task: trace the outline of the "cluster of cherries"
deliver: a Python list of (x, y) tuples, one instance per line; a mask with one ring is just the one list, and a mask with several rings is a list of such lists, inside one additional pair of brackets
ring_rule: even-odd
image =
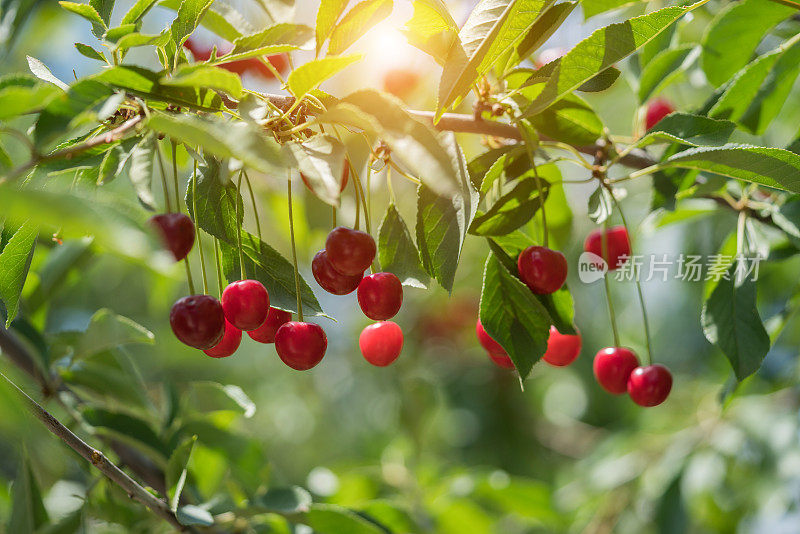
[(357, 298), (360, 308), (367, 317), (377, 322), (365, 327), (359, 336), (359, 346), (363, 356), (370, 363), (377, 366), (387, 366), (396, 360), (402, 349), (404, 339), (402, 329), (394, 322), (389, 320), (397, 314), (401, 307), (403, 299), (402, 283), (395, 274), (387, 272), (378, 272), (364, 276), (365, 271), (370, 267), (376, 254), (376, 245), (374, 239), (366, 232), (344, 227), (336, 227), (329, 234), (326, 240), (325, 248), (317, 253), (312, 262), (312, 273), (318, 284), (326, 291), (335, 295), (345, 295), (357, 290)]
[[(647, 407), (659, 405), (667, 399), (672, 385), (672, 375), (665, 366), (658, 364), (640, 366), (638, 358), (632, 350), (622, 347), (607, 347), (597, 353), (593, 362), (594, 375), (602, 388), (613, 394), (622, 394), (627, 392), (635, 403)], [(545, 247), (533, 246), (524, 250), (518, 257), (518, 271), (523, 282), (536, 294), (550, 294), (561, 288), (567, 277), (567, 263), (563, 254)], [(610, 270), (614, 270), (624, 263), (632, 251), (627, 230), (623, 225), (604, 230), (595, 230), (588, 235), (584, 244), (584, 250), (606, 259)], [(579, 331), (574, 335), (561, 334), (555, 327), (551, 325), (546, 351), (542, 359), (550, 365), (559, 367), (571, 364), (581, 351), (582, 340)], [(514, 364), (503, 347), (488, 335), (479, 319), (476, 325), (476, 333), (480, 343), (492, 360), (500, 367), (514, 369)]]

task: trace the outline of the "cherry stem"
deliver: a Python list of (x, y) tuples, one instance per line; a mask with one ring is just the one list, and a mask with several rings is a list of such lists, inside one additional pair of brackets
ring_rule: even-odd
[(297, 310), (299, 322), (303, 322), (302, 300), (300, 286), (300, 280), (296, 253), (296, 249), (294, 227), (292, 201), (292, 183), (290, 171), (286, 171), (288, 176), (287, 183), (288, 212), (292, 253), (292, 258), (294, 270)]
[[(614, 310), (609, 281), (607, 271), (603, 277), (607, 302), (614, 341), (614, 347), (620, 347), (620, 339), (617, 326), (615, 310)], [(608, 262), (609, 255), (608, 251), (607, 232), (607, 219), (604, 223), (601, 241), (604, 259)]]
[(223, 275), (220, 258), (220, 253), (219, 249), (220, 245), (219, 240), (215, 237), (213, 238), (214, 250), (214, 254), (216, 269), (216, 274), (217, 278), (219, 295), (221, 296), (224, 289)]
[[(354, 174), (353, 179), (352, 178), (355, 200), (355, 208), (356, 210), (354, 226), (355, 230), (360, 228), (360, 209), (359, 190), (356, 184), (357, 181)], [(353, 172), (351, 168), (351, 173)]]
[(391, 203), (396, 204), (394, 191), (392, 185), (392, 173), (391, 175), (392, 167), (387, 165), (386, 170), (386, 175), (387, 187), (389, 194)]
[[(241, 226), (237, 231), (237, 244), (240, 268), (240, 279), (244, 280), (246, 277), (245, 273), (244, 258), (241, 237)], [(236, 216), (237, 224), (243, 224), (243, 214), (240, 214), (241, 184), (242, 183), (243, 169), (242, 169), (239, 174), (237, 185), (238, 198), (235, 199), (236, 205)], [(243, 204), (242, 200), (241, 204)]]
[(176, 145), (175, 141), (172, 141), (171, 144), (172, 151), (171, 155), (173, 175), (174, 189), (176, 211), (181, 212), (181, 206), (179, 190), (178, 175), (177, 160), (176, 149)]
[(366, 196), (359, 175), (348, 156), (348, 162), (350, 166), (350, 171), (353, 176), (354, 185), (357, 191), (357, 201), (360, 196), (361, 205), (363, 209), (367, 234), (371, 233), (370, 220), (367, 203), (366, 202)]
[(172, 212), (169, 189), (167, 183), (166, 173), (160, 148), (157, 139), (155, 143), (157, 154), (157, 158), (159, 165), (162, 182), (163, 193), (166, 210), (167, 214)]
[(204, 294), (208, 294), (208, 286), (205, 263), (204, 254), (201, 239), (200, 229), (196, 219), (197, 209), (196, 201), (197, 197), (196, 188), (197, 190), (197, 176), (198, 168), (197, 161), (194, 160), (192, 179), (192, 212), (194, 216), (194, 223), (196, 238), (195, 238), (200, 255), (201, 265), (201, 270), (203, 289)]
[(331, 228), (334, 229), (337, 225), (337, 211), (336, 206), (332, 206), (332, 224)]
[(535, 162), (535, 156), (532, 145), (535, 143), (538, 144), (538, 139), (531, 139), (526, 128), (519, 128), (525, 142), (526, 151), (533, 170), (535, 182), (538, 192), (538, 196), (540, 204), (539, 208), (541, 213), (542, 227), (542, 242), (544, 247), (548, 247), (549, 233), (547, 223), (544, 192), (541, 179), (538, 173), (537, 166)]
[(246, 171), (242, 171), (248, 188), (253, 210), (255, 222), (256, 224), (257, 234), (260, 241), (262, 240), (262, 235), (260, 221), (258, 213), (257, 205), (252, 186)]
[[(166, 183), (166, 175), (163, 160), (163, 156), (158, 139), (155, 143), (159, 165), (163, 180), (165, 201), (167, 206), (167, 210), (171, 212), (172, 211), (169, 199), (169, 192)], [(195, 294), (195, 288), (189, 262), (188, 254), (184, 259), (185, 271), (186, 269), (187, 282), (190, 294)], [(179, 198), (177, 192), (178, 183), (177, 178), (177, 169), (175, 165), (173, 168), (174, 174), (173, 178), (176, 191), (176, 200)], [(180, 204), (178, 203), (175, 208), (178, 214), (180, 211)]]

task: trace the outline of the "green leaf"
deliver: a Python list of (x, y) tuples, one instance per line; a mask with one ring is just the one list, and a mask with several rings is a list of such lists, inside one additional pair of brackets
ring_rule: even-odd
[(114, 403), (127, 408), (135, 407), (148, 409), (152, 407), (143, 383), (135, 368), (129, 358), (119, 350), (96, 354), (90, 359), (83, 359), (72, 362), (68, 368), (58, 368), (59, 376), (71, 389), (78, 390), (83, 397), (91, 397), (106, 403)]
[(315, 195), (324, 202), (333, 206), (338, 206), (341, 189), (341, 182), (344, 170), (346, 150), (343, 144), (335, 138), (326, 134), (319, 134), (301, 143), (295, 142), (289, 142), (282, 146), (292, 166), (298, 169), (303, 175), (305, 182)]
[(461, 45), (455, 44), (451, 49), (440, 80), (437, 108), (437, 118), (451, 105), (459, 102), (479, 77), (487, 72), (499, 58), (507, 53), (523, 39), (542, 11), (551, 4), (553, 0), (481, 0), (472, 12), (459, 33)]
[(553, 139), (567, 143), (574, 146), (582, 146), (594, 144), (603, 134), (603, 123), (588, 103), (577, 95), (571, 94), (563, 98), (541, 113), (530, 117), (529, 121), (539, 133)]
[(716, 87), (720, 86), (750, 61), (764, 34), (781, 21), (796, 13), (793, 8), (773, 2), (765, 3), (760, 0), (745, 0), (724, 6), (707, 28), (702, 40), (701, 65), (709, 81)]
[(709, 112), (709, 116), (728, 119), (739, 123), (752, 133), (759, 134), (763, 133), (772, 121), (777, 116), (790, 93), (800, 70), (800, 34), (786, 42), (776, 49), (759, 57), (736, 74)]
[(37, 531), (37, 534), (76, 534), (85, 532), (83, 518), (84, 512), (83, 506), (65, 516), (56, 523), (50, 524)]
[(182, 525), (189, 526), (197, 525), (204, 526), (210, 526), (214, 524), (213, 516), (206, 509), (193, 505), (184, 505), (177, 509), (176, 514), (178, 520)]
[(7, 533), (33, 533), (39, 528), (47, 524), (49, 520), (38, 485), (34, 476), (27, 454), (23, 454), (23, 459), (18, 471), (17, 476), (11, 489), (11, 497), (12, 505), (10, 517), (7, 526)]
[(305, 522), (319, 534), (385, 534), (385, 530), (358, 514), (346, 508), (330, 504), (316, 504), (311, 506), (305, 517)]
[(131, 162), (129, 176), (136, 192), (139, 200), (146, 208), (152, 211), (156, 210), (155, 200), (152, 190), (152, 183), (156, 142), (155, 136), (149, 135), (143, 138), (136, 146), (133, 150), (130, 157)]
[(88, 45), (81, 43), (74, 43), (76, 50), (82, 55), (90, 59), (95, 59), (105, 63), (108, 62), (102, 52), (98, 51), (92, 47)]
[(611, 67), (602, 71), (582, 84), (578, 89), (578, 91), (585, 92), (601, 92), (610, 88), (616, 81), (620, 77), (621, 71), (615, 67)]
[(91, 5), (65, 1), (60, 1), (59, 5), (66, 10), (78, 15), (89, 21), (94, 25), (98, 26), (104, 29), (108, 29), (106, 23), (101, 17), (97, 10)]
[(413, 5), (414, 10), (412, 18), (407, 22), (405, 27), (402, 31), (411, 45), (432, 56), (438, 63), (443, 65), (446, 61), (452, 47), (458, 40), (459, 27), (454, 21), (445, 4), (442, 0), (414, 0)]
[(324, 58), (312, 60), (298, 67), (291, 72), (287, 80), (287, 84), (289, 89), (296, 99), (300, 99), (313, 89), (317, 88), (322, 82), (328, 79), (350, 65), (360, 60), (363, 56), (359, 54), (358, 55), (338, 56), (329, 56)]
[(47, 66), (39, 60), (31, 56), (26, 56), (29, 68), (36, 77), (44, 81), (51, 83), (65, 91), (69, 89), (68, 85), (53, 75)]
[(324, 43), (330, 36), (337, 22), (348, 4), (348, 0), (321, 0), (316, 19), (316, 27), (315, 38), (317, 55), (320, 52)]
[(598, 186), (590, 196), (588, 200), (588, 208), (587, 213), (592, 221), (599, 225), (606, 221), (610, 217), (613, 212), (613, 201), (609, 192), (605, 187)]
[(513, 362), (522, 380), (528, 376), (533, 366), (542, 356), (546, 349), (552, 320), (545, 309), (530, 289), (507, 270), (494, 254), (490, 254), (486, 262), (480, 306), (480, 320), (488, 334), (504, 348)]
[(137, 0), (130, 8), (123, 17), (121, 21), (120, 25), (134, 24), (138, 23), (150, 10), (157, 2), (159, 0)]
[(75, 358), (85, 358), (110, 349), (129, 344), (154, 344), (155, 336), (149, 330), (128, 318), (114, 313), (110, 310), (104, 308), (99, 310), (93, 315), (85, 332), (81, 336), (75, 352)]
[(153, 35), (149, 34), (143, 34), (134, 32), (121, 37), (116, 42), (116, 49), (124, 52), (132, 48), (147, 46), (157, 46), (155, 47), (165, 46), (169, 41), (169, 35), (167, 31), (161, 32), (163, 33)]
[(417, 191), (417, 207), (416, 236), (421, 260), (426, 272), (436, 279), (442, 287), (451, 292), (464, 241), (468, 230), (476, 211), (479, 198), (477, 192), (473, 189), (467, 173), (466, 164), (463, 155), (453, 139), (450, 146), (459, 168), (459, 191), (448, 196), (439, 195), (425, 184), (421, 184)]
[(599, 29), (580, 42), (565, 55), (555, 62), (554, 71), (542, 88), (540, 93), (524, 113), (526, 117), (540, 112), (579, 87), (597, 74), (619, 62), (655, 37), (681, 17), (703, 2), (699, 2), (685, 7), (672, 6)]
[[(222, 38), (232, 42), (240, 36), (252, 33), (256, 30), (245, 18), (228, 3), (216, 2), (205, 12), (205, 15), (199, 20), (201, 25)], [(182, 0), (161, 0), (157, 5), (177, 12), (180, 7)]]
[[(197, 397), (208, 403), (213, 405), (213, 409), (228, 409), (229, 406), (234, 406), (241, 411), (244, 418), (251, 418), (256, 412), (256, 405), (240, 387), (232, 384), (224, 385), (217, 382), (208, 381), (192, 382), (192, 390)], [(221, 396), (224, 403), (225, 408), (218, 408), (218, 404), (223, 404), (220, 400)]]
[(636, 146), (646, 146), (654, 143), (663, 142), (679, 143), (684, 145), (699, 146), (721, 146), (727, 142), (736, 129), (736, 125), (730, 121), (713, 119), (703, 116), (677, 112), (669, 115), (662, 120), (640, 140), (636, 142)]
[(639, 82), (638, 98), (640, 102), (645, 102), (654, 95), (661, 91), (678, 73), (686, 67), (687, 59), (695, 49), (695, 45), (685, 45), (677, 48), (665, 50), (654, 57), (643, 69)]
[(2, 250), (0, 254), (0, 298), (5, 306), (7, 316), (5, 323), (7, 328), (16, 316), (19, 308), (20, 297), (28, 272), (32, 258), (38, 234), (38, 226), (26, 221), (14, 234)]
[(285, 514), (297, 514), (307, 512), (312, 505), (312, 497), (308, 491), (297, 486), (282, 488), (271, 488), (262, 494), (256, 495), (250, 507), (263, 512)]
[(523, 38), (514, 48), (506, 64), (506, 69), (516, 66), (523, 60), (527, 58), (541, 47), (563, 23), (566, 19), (578, 5), (578, 1), (567, 1), (551, 5), (539, 16)]
[(214, 0), (182, 0), (180, 6), (177, 11), (177, 15), (171, 26), (171, 31), (172, 37), (177, 46), (181, 46), (185, 41), (196, 29), (206, 12), (210, 7)]
[(208, 65), (184, 65), (171, 77), (164, 77), (159, 82), (164, 85), (200, 88), (210, 88), (224, 92), (236, 99), (241, 98), (242, 92), (242, 86), (240, 77), (236, 74), (224, 69)]
[(121, 40), (130, 35), (137, 33), (138, 28), (137, 24), (128, 24), (126, 25), (108, 29), (104, 34), (103, 39), (111, 43), (117, 43)]
[(110, 23), (110, 19), (112, 14), (115, 3), (115, 0), (90, 0), (89, 3), (98, 13), (106, 26)]
[(44, 84), (36, 81), (33, 85), (10, 85), (0, 88), (0, 120), (6, 120), (42, 109), (54, 98), (63, 92), (52, 84)]
[(398, 160), (425, 184), (434, 191), (440, 194), (451, 194), (460, 188), (459, 177), (451, 157), (433, 130), (428, 126), (411, 117), (405, 110), (402, 102), (393, 97), (368, 89), (352, 93), (341, 100), (342, 104), (355, 106), (369, 120), (355, 126), (366, 128), (376, 134), (389, 145), (394, 157)]
[(658, 165), (662, 168), (676, 167), (702, 170), (775, 188), (793, 192), (800, 192), (800, 156), (784, 149), (760, 147), (746, 145), (728, 144), (720, 147), (702, 147), (694, 148), (675, 154)]
[(124, 413), (112, 411), (100, 408), (86, 407), (81, 412), (83, 419), (99, 433), (117, 437), (128, 442), (139, 446), (143, 446), (148, 450), (157, 454), (165, 459), (170, 455), (164, 442), (159, 437), (148, 422), (140, 418)]
[(174, 115), (152, 111), (148, 124), (152, 130), (163, 133), (175, 140), (191, 146), (200, 146), (207, 152), (220, 158), (236, 158), (246, 166), (264, 172), (279, 172), (285, 169), (280, 150), (276, 142), (255, 125), (247, 122), (240, 121), (232, 122), (213, 117), (202, 118), (195, 115)]
[(188, 474), (188, 466), (195, 443), (197, 440), (197, 436), (192, 436), (178, 445), (169, 457), (165, 474), (168, 501), (171, 510), (176, 511), (178, 507), (179, 502)]
[(206, 158), (206, 164), (199, 167), (196, 179), (189, 182), (187, 189), (185, 200), (189, 213), (192, 218), (199, 227), (211, 235), (232, 245), (237, 244), (237, 235), (242, 224), (244, 209), (243, 200), (236, 187), (228, 177), (224, 168), (218, 160), (211, 158)]
[(313, 38), (313, 29), (305, 25), (290, 23), (279, 23), (268, 27), (260, 32), (239, 37), (233, 43), (233, 48), (230, 53), (217, 59), (217, 63), (249, 58), (289, 51), (299, 48), (307, 48)]
[(613, 10), (639, 3), (643, 0), (583, 0), (582, 5), (583, 6), (584, 18), (586, 20), (597, 15)]
[(419, 253), (408, 228), (394, 204), (390, 202), (385, 216), (378, 230), (378, 254), (382, 272), (390, 272), (396, 275), (404, 285), (426, 289), (428, 277), (420, 261)]
[(748, 276), (737, 276), (737, 261), (729, 267), (726, 275), (729, 279), (721, 279), (703, 305), (701, 320), (706, 338), (712, 343), (718, 346), (730, 362), (738, 380), (741, 381), (757, 371), (770, 348), (770, 340), (756, 308), (756, 283)]
[(75, 83), (66, 93), (61, 93), (52, 97), (38, 117), (33, 135), (34, 144), (42, 148), (89, 119), (97, 119), (96, 113), (113, 93), (111, 89), (101, 83), (91, 80), (83, 80)]
[(328, 55), (340, 54), (361, 37), (376, 24), (391, 14), (393, 5), (392, 0), (363, 0), (353, 7), (332, 30), (328, 47)]

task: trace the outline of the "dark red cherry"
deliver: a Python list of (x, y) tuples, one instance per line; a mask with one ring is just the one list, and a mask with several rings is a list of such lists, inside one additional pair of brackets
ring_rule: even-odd
[(376, 253), (376, 245), (374, 239), (368, 234), (361, 231), (343, 227), (337, 227), (330, 232), (326, 240), (326, 247), (328, 260), (335, 270), (343, 274), (353, 276), (363, 273), (371, 265)]
[(543, 356), (543, 360), (551, 365), (559, 367), (570, 365), (578, 356), (581, 350), (582, 342), (580, 332), (576, 331), (576, 335), (561, 334), (554, 326), (551, 325), (546, 352)]
[(257, 280), (246, 279), (234, 282), (228, 285), (222, 293), (221, 301), (226, 319), (239, 329), (246, 331), (254, 330), (263, 324), (267, 317), (270, 305), (269, 295), (265, 287)]
[(335, 295), (343, 295), (348, 294), (357, 289), (363, 277), (363, 273), (352, 276), (342, 274), (332, 267), (328, 259), (327, 250), (321, 250), (315, 256), (312, 262), (312, 272), (315, 279), (320, 286), (326, 291)]
[(254, 340), (261, 343), (274, 343), (277, 330), (284, 324), (291, 320), (292, 314), (289, 312), (272, 307), (270, 307), (267, 317), (263, 324), (259, 328), (247, 332), (250, 337)]
[(636, 367), (630, 375), (627, 384), (627, 391), (634, 402), (641, 406), (648, 407), (656, 406), (664, 402), (670, 393), (672, 385), (672, 376), (669, 370), (665, 366), (658, 364), (641, 367)]
[(204, 350), (215, 346), (223, 336), (225, 328), (225, 318), (222, 306), (216, 298), (208, 295), (193, 295), (181, 298), (172, 306), (170, 314), (170, 325), (177, 338), (185, 344), (195, 348)]
[(675, 111), (675, 109), (671, 102), (663, 98), (656, 98), (648, 105), (646, 113), (646, 129), (649, 130), (655, 126), (665, 117)]
[(383, 321), (375, 323), (364, 328), (359, 337), (359, 346), (362, 354), (367, 361), (373, 365), (382, 367), (393, 363), (397, 358), (402, 350), (404, 338), (402, 330), (399, 325), (391, 321)]
[(561, 288), (566, 280), (568, 268), (566, 258), (561, 252), (540, 246), (530, 246), (520, 253), (517, 264), (520, 276), (523, 281), (535, 294), (550, 294)]
[(281, 326), (278, 330), (275, 339), (276, 350), (281, 360), (290, 367), (296, 370), (308, 370), (317, 365), (324, 357), (327, 346), (327, 339), (324, 331), (318, 324), (294, 321), (290, 321)]
[(608, 229), (606, 233), (607, 239), (608, 254), (604, 254), (603, 245), (603, 230), (599, 229), (593, 230), (587, 237), (584, 244), (584, 250), (600, 256), (607, 261), (609, 270), (615, 270), (628, 260), (622, 258), (631, 254), (631, 247), (627, 229), (623, 226), (616, 226)]
[(403, 297), (402, 283), (393, 273), (381, 272), (365, 276), (358, 285), (357, 298), (360, 306), (365, 315), (371, 319), (379, 321), (392, 318), (401, 308)]
[(503, 368), (513, 369), (514, 365), (507, 353), (500, 344), (495, 341), (485, 330), (479, 318), (476, 324), (476, 334), (480, 344), (485, 350), (494, 363)]
[(628, 379), (631, 373), (638, 365), (638, 359), (634, 352), (626, 348), (618, 347), (611, 347), (600, 350), (596, 355), (593, 364), (594, 374), (599, 384), (607, 391), (614, 394), (621, 394), (627, 391)]
[(195, 239), (195, 228), (191, 219), (186, 215), (182, 213), (167, 213), (153, 216), (149, 219), (149, 223), (155, 228), (164, 245), (173, 255), (177, 261), (185, 258), (192, 249)]
[(242, 337), (242, 331), (234, 326), (226, 320), (224, 333), (222, 338), (216, 345), (209, 349), (204, 350), (204, 353), (209, 356), (215, 358), (224, 358), (233, 354), (239, 347)]

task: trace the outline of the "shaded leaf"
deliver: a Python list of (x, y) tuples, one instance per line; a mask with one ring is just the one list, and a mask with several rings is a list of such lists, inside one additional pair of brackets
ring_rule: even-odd
[(169, 457), (165, 473), (165, 479), (167, 491), (167, 498), (171, 510), (176, 511), (178, 507), (179, 502), (188, 474), (188, 466), (195, 443), (197, 440), (197, 436), (192, 436), (178, 445)]
[(286, 143), (283, 148), (293, 165), (305, 178), (305, 182), (316, 196), (325, 203), (338, 207), (341, 188), (341, 181), (344, 170), (346, 151), (344, 146), (338, 139), (326, 134), (320, 134), (313, 137), (301, 143), (295, 142)]
[(665, 50), (654, 57), (644, 68), (640, 77), (639, 82), (638, 98), (640, 102), (645, 102), (652, 96), (656, 94), (668, 84), (685, 66), (689, 57), (695, 49), (695, 45), (686, 45), (676, 48)]
[(602, 71), (579, 86), (577, 90), (584, 92), (601, 92), (610, 88), (616, 81), (620, 77), (621, 71), (615, 67), (611, 67)]
[(122, 345), (142, 343), (153, 344), (156, 337), (149, 330), (128, 318), (114, 313), (108, 309), (104, 308), (99, 310), (91, 317), (88, 327), (81, 337), (76, 349), (75, 358), (87, 357)]
[(262, 494), (257, 495), (250, 506), (266, 512), (285, 514), (295, 514), (307, 512), (312, 504), (312, 497), (308, 491), (297, 486), (282, 488), (271, 488)]
[(12, 504), (10, 517), (7, 526), (7, 533), (33, 533), (39, 528), (47, 524), (49, 520), (38, 485), (32, 471), (27, 454), (24, 454), (22, 462), (11, 490)]
[(385, 534), (384, 530), (374, 523), (369, 521), (358, 514), (346, 508), (330, 504), (316, 504), (311, 506), (305, 517), (305, 522), (317, 532), (320, 534)]
[(378, 253), (381, 269), (385, 272), (390, 272), (396, 275), (404, 285), (425, 289), (428, 280), (428, 276), (421, 264), (419, 253), (408, 228), (394, 204), (390, 204), (378, 231)]
[(84, 56), (90, 59), (95, 59), (105, 63), (106, 59), (102, 52), (98, 51), (92, 47), (88, 45), (81, 43), (74, 43), (76, 50)]
[(635, 144), (639, 146), (646, 146), (654, 143), (663, 142), (679, 143), (683, 145), (698, 146), (721, 146), (727, 142), (736, 129), (736, 125), (731, 121), (713, 119), (700, 115), (676, 112), (669, 115), (663, 119)]
[(536, 131), (550, 138), (576, 146), (590, 145), (595, 143), (603, 134), (603, 123), (589, 104), (576, 95), (570, 94), (540, 113), (529, 118), (529, 122), (535, 127)]
[(237, 243), (237, 236), (243, 219), (244, 207), (242, 198), (236, 187), (228, 177), (226, 171), (218, 160), (211, 158), (206, 158), (206, 164), (198, 167), (198, 174), (188, 184), (185, 200), (189, 213), (196, 225), (209, 234), (232, 245)]
[(544, 197), (540, 196), (533, 168), (512, 184), (511, 190), (504, 194), (493, 203), (485, 213), (478, 213), (470, 226), (470, 233), (483, 236), (491, 236), (504, 235), (518, 228), (531, 220), (547, 197), (550, 182), (560, 179), (560, 172), (555, 165), (544, 165), (537, 168), (541, 182), (541, 186)]
[(38, 227), (29, 221), (21, 225), (5, 245), (0, 254), (0, 298), (5, 306), (6, 318), (5, 324), (7, 329), (18, 313), (20, 296), (26, 279), (32, 258), (38, 234)]
[(85, 407), (81, 413), (85, 421), (99, 432), (116, 436), (128, 442), (143, 446), (166, 459), (169, 455), (166, 445), (159, 437), (148, 422), (140, 418), (124, 413), (107, 410), (101, 408)]
[(130, 158), (131, 162), (129, 176), (140, 202), (148, 209), (152, 211), (156, 210), (155, 200), (152, 190), (152, 183), (155, 153), (155, 145), (156, 141), (154, 135), (150, 135), (143, 138), (140, 143), (136, 145), (131, 154)]

